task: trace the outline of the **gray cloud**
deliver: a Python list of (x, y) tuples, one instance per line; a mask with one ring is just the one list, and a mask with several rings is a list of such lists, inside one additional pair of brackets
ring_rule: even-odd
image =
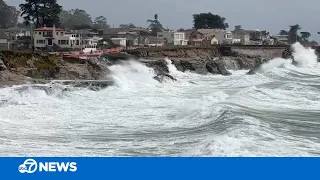
[[(278, 32), (282, 29), (289, 29), (288, 25), (299, 24), (304, 28), (301, 30), (311, 32), (313, 39), (320, 40), (320, 35), (316, 35), (320, 28), (318, 25), (317, 16), (320, 11), (320, 2), (317, 0), (306, 0), (302, 1), (282, 0), (227, 0), (223, 1), (201, 0), (196, 1), (192, 0), (138, 0), (136, 1), (128, 0), (57, 0), (65, 9), (78, 8), (85, 10), (94, 17), (102, 15), (108, 18), (108, 24), (117, 26), (123, 23), (133, 23), (140, 26), (147, 26), (146, 20), (153, 18), (154, 13), (158, 13), (160, 22), (166, 27), (174, 29), (192, 27), (192, 14), (203, 12), (211, 12), (226, 17), (231, 29), (232, 27), (239, 24), (244, 28), (249, 29), (265, 29), (269, 31), (273, 34)], [(9, 5), (19, 5), (24, 0), (5, 0)]]

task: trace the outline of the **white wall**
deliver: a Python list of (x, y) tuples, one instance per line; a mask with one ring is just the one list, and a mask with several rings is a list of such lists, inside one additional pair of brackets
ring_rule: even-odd
[(185, 38), (185, 33), (183, 32), (175, 32), (174, 35), (174, 45), (187, 45), (187, 42)]
[(6, 39), (0, 39), (0, 43), (2, 44), (3, 43), (8, 43), (8, 40)]
[(115, 45), (126, 46), (126, 38), (111, 38), (111, 40)]
[(172, 32), (158, 32), (157, 35), (157, 37), (161, 38), (165, 38), (166, 39), (168, 44), (170, 44), (174, 43), (174, 36)]

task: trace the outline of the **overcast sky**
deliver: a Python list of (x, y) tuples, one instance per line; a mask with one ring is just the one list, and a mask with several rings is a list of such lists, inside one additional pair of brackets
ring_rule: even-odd
[[(273, 34), (277, 33), (282, 29), (288, 30), (288, 25), (299, 24), (303, 27), (302, 31), (308, 31), (312, 34), (311, 38), (319, 41), (320, 37), (317, 33), (320, 29), (319, 13), (320, 11), (320, 0), (229, 0), (143, 0), (58, 0), (58, 2), (65, 9), (73, 9), (77, 8), (85, 10), (94, 17), (101, 15), (105, 16), (108, 20), (108, 24), (116, 26), (122, 24), (131, 22), (138, 26), (144, 27), (148, 25), (146, 22), (147, 19), (152, 19), (154, 14), (157, 13), (159, 17), (159, 21), (166, 27), (173, 29), (184, 28), (192, 28), (192, 15), (196, 13), (207, 12), (211, 12), (225, 17), (230, 27), (229, 29), (233, 29), (235, 25), (241, 25), (245, 29), (257, 29), (266, 30)], [(25, 0), (5, 0), (8, 4), (17, 6)]]

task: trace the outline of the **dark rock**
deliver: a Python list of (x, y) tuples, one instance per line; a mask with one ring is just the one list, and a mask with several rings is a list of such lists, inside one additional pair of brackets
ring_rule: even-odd
[(38, 85), (33, 85), (29, 86), (24, 86), (16, 88), (15, 87), (15, 91), (19, 92), (20, 93), (26, 92), (27, 91), (31, 89), (41, 90), (45, 92), (48, 96), (49, 95), (53, 94), (54, 91), (52, 87), (51, 86), (47, 86), (43, 85), (44, 86)]
[(252, 68), (250, 70), (247, 74), (250, 75), (257, 74), (255, 73), (259, 72), (260, 69), (262, 65), (269, 61), (271, 59), (259, 58), (261, 59), (257, 59), (256, 62), (255, 66)]
[(7, 68), (4, 63), (2, 59), (2, 57), (0, 54), (0, 71), (3, 71), (7, 69)]
[(7, 69), (7, 68), (2, 60), (0, 58), (0, 71), (3, 71)]
[(131, 59), (135, 59), (136, 57), (132, 55), (125, 53), (112, 53), (108, 54), (105, 54), (101, 55), (101, 57), (107, 59), (111, 66), (112, 65), (120, 63), (120, 61), (128, 60)]
[(176, 66), (177, 70), (184, 72), (187, 71), (194, 71), (196, 73), (200, 74), (204, 74), (204, 75), (208, 73), (208, 72), (205, 66), (205, 61), (197, 58), (198, 59), (189, 60), (191, 59), (179, 60), (172, 60), (172, 64)]
[(161, 83), (165, 80), (164, 79), (168, 78), (169, 79), (173, 81), (177, 81), (177, 79), (170, 75), (169, 74), (161, 73), (162, 74), (158, 74), (158, 75), (153, 77), (153, 78)]
[(88, 88), (88, 89), (96, 91), (106, 88), (109, 86), (110, 86), (114, 85), (114, 81), (110, 80), (82, 80), (80, 81), (67, 81), (55, 82), (58, 83), (62, 83), (64, 85), (70, 85), (74, 87)]
[(284, 50), (282, 54), (282, 58), (285, 59), (293, 59), (293, 50), (290, 48), (288, 48)]
[(176, 65), (176, 66), (179, 71), (180, 68), (182, 72), (185, 72), (186, 70), (195, 71), (196, 69), (193, 65), (193, 64), (188, 61), (174, 61), (174, 63), (172, 64)]
[(148, 60), (146, 61), (139, 61), (143, 63), (148, 67), (151, 68), (153, 68), (155, 72), (155, 74), (162, 74), (169, 73), (169, 68), (168, 70), (167, 62), (164, 60)]
[(208, 71), (209, 72), (213, 74), (219, 74), (227, 76), (227, 75), (231, 75), (231, 73), (227, 70), (223, 64), (223, 62), (218, 60), (219, 61), (211, 61), (207, 62), (206, 67)]

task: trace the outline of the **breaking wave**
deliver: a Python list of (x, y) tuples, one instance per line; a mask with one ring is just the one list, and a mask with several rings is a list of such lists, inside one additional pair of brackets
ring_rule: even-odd
[(296, 44), (293, 47), (295, 51), (294, 57), (300, 66), (293, 66), (289, 60), (275, 59), (264, 65), (263, 72), (252, 75), (246, 75), (246, 71), (234, 71), (232, 76), (225, 76), (201, 75), (187, 72), (183, 73), (177, 70), (170, 60), (166, 59), (170, 74), (177, 78), (178, 82), (159, 83), (152, 78), (156, 75), (153, 70), (135, 61), (131, 61), (110, 67), (115, 85), (99, 91), (93, 91), (87, 88), (79, 88), (58, 84), (17, 86), (9, 88), (0, 89), (0, 154), (9, 156), (24, 155), (58, 155), (62, 156), (79, 155), (109, 156), (113, 155), (124, 156), (162, 155), (171, 156), (311, 156), (320, 156), (320, 110), (320, 68), (316, 61), (316, 57), (313, 50), (306, 49)]

